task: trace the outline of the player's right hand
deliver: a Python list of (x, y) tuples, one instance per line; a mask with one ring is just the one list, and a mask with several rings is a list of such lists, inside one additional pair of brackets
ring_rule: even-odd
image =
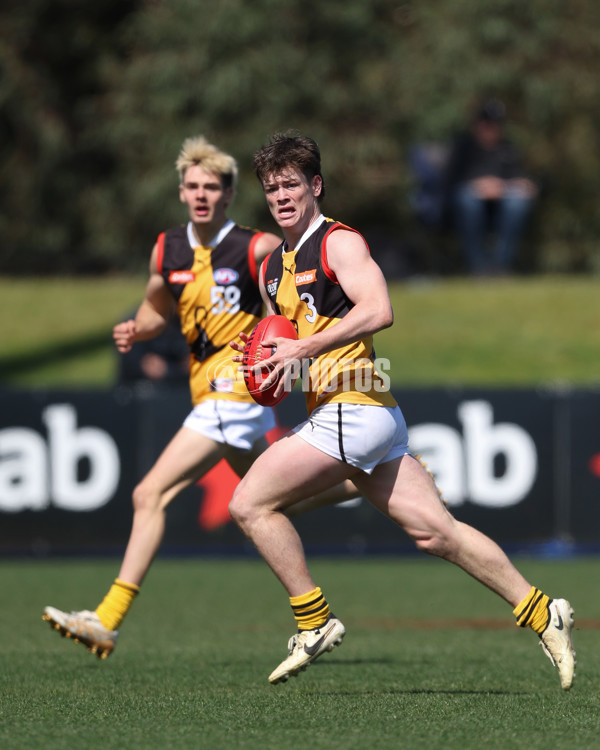
[(113, 337), (117, 350), (121, 353), (126, 353), (130, 351), (135, 341), (136, 327), (135, 320), (132, 319), (113, 326)]

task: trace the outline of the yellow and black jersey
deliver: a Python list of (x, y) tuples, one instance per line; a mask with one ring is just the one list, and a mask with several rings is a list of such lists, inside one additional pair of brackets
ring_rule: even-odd
[(206, 398), (224, 398), (239, 401), (252, 401), (232, 359), (234, 353), (228, 345), (242, 331), (250, 333), (262, 315), (263, 307), (257, 283), (255, 248), (258, 239), (263, 234), (228, 221), (216, 236), (212, 246), (205, 247), (198, 244), (191, 224), (166, 231), (158, 237), (158, 271), (163, 277), (175, 300), (182, 329), (190, 349), (190, 385), (192, 401), (194, 405)]
[[(326, 242), (331, 233), (339, 229), (357, 231), (337, 222), (323, 217), (317, 228), (293, 251), (285, 251), (285, 244), (275, 250), (265, 262), (262, 269), (266, 291), (278, 314), (284, 315), (295, 324), (300, 339), (334, 326), (354, 306), (341, 288), (327, 262)], [(305, 392), (309, 414), (315, 407), (325, 403), (350, 403), (395, 406), (396, 402), (389, 391), (389, 381), (376, 370), (372, 336), (313, 358), (303, 372), (302, 388)]]

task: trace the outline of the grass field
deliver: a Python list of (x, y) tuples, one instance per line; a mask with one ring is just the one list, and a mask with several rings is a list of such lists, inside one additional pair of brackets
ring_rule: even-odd
[[(270, 687), (266, 676), (283, 659), (294, 624), (284, 591), (260, 560), (168, 560), (158, 559), (124, 626), (116, 653), (103, 663), (51, 631), (40, 617), (46, 603), (66, 609), (96, 607), (118, 570), (117, 560), (0, 560), (3, 600), (0, 616), (0, 744), (1, 750), (136, 750), (160, 748), (214, 750), (301, 748), (305, 750), (442, 750), (545, 750), (549, 747), (600, 749), (600, 600), (597, 595), (600, 559), (522, 560), (519, 565), (528, 578), (552, 595), (568, 595), (576, 609), (578, 674), (573, 691), (563, 694), (556, 674), (531, 633), (516, 629), (509, 607), (459, 571), (438, 561), (423, 558), (315, 560), (312, 572), (349, 632), (342, 646), (285, 685)], [(600, 384), (600, 336), (597, 279), (579, 277), (527, 278), (478, 283), (468, 279), (390, 284), (397, 323), (376, 337), (377, 355), (389, 357), (395, 386)], [(0, 343), (0, 383), (24, 387), (106, 387), (113, 382), (116, 358), (110, 336), (112, 325), (141, 298), (146, 280), (142, 277), (102, 279), (0, 279), (0, 312), (5, 323)]]
[[(395, 326), (376, 335), (376, 354), (390, 359), (392, 383), (397, 386), (470, 385), (515, 386), (570, 384), (584, 386), (600, 384), (600, 327), (598, 323), (598, 279), (591, 277), (525, 277), (482, 282), (460, 278), (414, 282), (391, 282), (390, 290), (395, 312)], [(142, 299), (146, 279), (141, 277), (48, 279), (0, 277), (0, 316), (5, 322), (0, 340), (0, 382), (26, 387), (87, 386), (108, 386), (114, 381), (116, 357), (111, 338), (112, 325)]]
[(600, 747), (600, 600), (597, 595), (600, 566), (598, 558), (551, 561), (524, 559), (517, 561), (526, 576), (551, 594), (568, 595), (576, 610), (577, 679), (571, 693), (562, 693), (556, 672), (540, 649), (533, 633), (515, 628), (509, 607), (455, 568), (440, 561), (421, 558), (313, 560), (312, 571), (348, 630), (343, 645), (282, 686), (269, 686), (266, 676), (284, 656), (293, 621), (283, 590), (260, 560), (158, 560), (123, 627), (116, 652), (104, 663), (55, 633), (40, 618), (46, 603), (66, 609), (96, 606), (115, 574), (116, 561), (1, 561), (4, 605), (0, 611), (0, 746), (5, 750), (96, 748), (104, 750), (171, 748), (204, 750), (307, 748), (318, 750), (456, 749), (545, 750), (550, 747), (595, 748)]

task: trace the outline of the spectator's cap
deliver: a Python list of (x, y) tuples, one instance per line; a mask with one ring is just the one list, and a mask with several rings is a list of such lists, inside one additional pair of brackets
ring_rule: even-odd
[(484, 101), (481, 106), (476, 119), (492, 122), (500, 123), (506, 121), (506, 108), (504, 104), (501, 100), (495, 98)]

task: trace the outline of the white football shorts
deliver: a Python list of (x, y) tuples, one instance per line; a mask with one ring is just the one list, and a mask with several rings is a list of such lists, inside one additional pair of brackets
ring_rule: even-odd
[(273, 409), (269, 407), (263, 407), (255, 403), (239, 402), (223, 399), (207, 399), (194, 407), (183, 423), (183, 426), (201, 434), (217, 442), (226, 444), (243, 451), (250, 451), (255, 442), (276, 426), (276, 421)]
[(378, 464), (387, 462), (404, 455), (410, 455), (407, 427), (400, 408), (346, 403), (333, 403), (317, 407), (306, 421), (294, 428), (293, 432), (324, 453), (358, 468), (370, 475)]

